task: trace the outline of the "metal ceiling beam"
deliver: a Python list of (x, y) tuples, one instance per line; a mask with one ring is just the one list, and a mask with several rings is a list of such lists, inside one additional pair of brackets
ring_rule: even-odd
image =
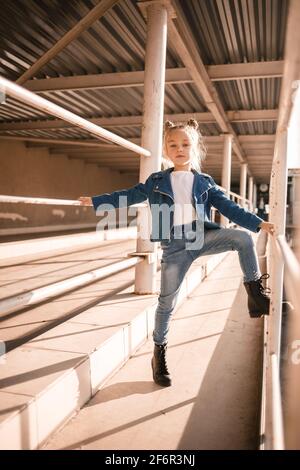
[(240, 135), (238, 136), (239, 140), (241, 143), (256, 142), (274, 142), (275, 140), (275, 135), (273, 134), (266, 134), (262, 135), (256, 134), (258, 135)]
[(126, 163), (124, 164), (109, 162), (102, 162), (98, 160), (94, 161), (94, 160), (87, 159), (86, 162), (96, 164), (100, 166), (113, 168), (117, 169), (121, 168), (136, 169), (138, 170), (139, 169), (139, 165), (137, 164), (130, 164)]
[[(26, 88), (32, 91), (37, 92), (73, 90), (82, 90), (105, 89), (115, 88), (138, 87), (144, 87), (144, 71), (134, 71), (132, 72), (122, 72), (97, 74), (78, 76), (51, 78), (47, 79), (31, 80), (26, 83)], [(185, 68), (166, 69), (166, 77), (165, 82), (169, 84), (192, 83), (192, 79)]]
[[(16, 136), (0, 134), (0, 140), (23, 141), (34, 144), (31, 146), (46, 147), (50, 145), (71, 145), (90, 148), (105, 148), (109, 149), (114, 148), (118, 148), (113, 144), (104, 143), (94, 140), (83, 140), (77, 139), (79, 140), (69, 139), (56, 139), (35, 137), (25, 136)], [(133, 143), (140, 144), (140, 139), (138, 138), (126, 139)]]
[[(103, 89), (133, 87), (142, 87), (144, 84), (144, 71), (134, 71), (132, 72), (122, 72), (98, 74), (30, 80), (24, 85), (28, 90), (36, 92), (42, 92), (70, 90), (84, 90)], [(205, 66), (211, 81), (222, 81), (252, 79), (271, 78), (282, 77), (283, 73), (284, 61), (269, 61), (265, 62), (241, 63), (215, 65)], [(186, 68), (172, 68), (166, 70), (165, 84), (171, 84), (193, 83), (193, 79)]]
[(22, 74), (16, 82), (17, 84), (21, 85), (34, 75), (45, 65), (50, 61), (62, 50), (69, 44), (74, 40), (84, 31), (88, 28), (96, 21), (108, 11), (112, 6), (118, 2), (118, 0), (101, 0), (90, 12), (85, 16), (70, 30), (60, 39), (44, 54), (24, 73)]
[(274, 149), (263, 149), (259, 148), (255, 149), (256, 148), (252, 148), (246, 150), (248, 156), (254, 157), (256, 156), (261, 157), (259, 156), (263, 155), (270, 157), (273, 157), (274, 153)]
[(274, 143), (273, 141), (261, 142), (260, 141), (256, 142), (250, 142), (252, 141), (244, 143), (243, 141), (243, 148), (247, 150), (248, 151), (252, 149), (256, 149), (254, 150), (260, 149), (264, 149), (267, 151), (273, 151), (274, 149)]
[(207, 67), (207, 71), (209, 76), (212, 81), (218, 81), (239, 80), (250, 79), (273, 78), (282, 77), (283, 73), (284, 61), (275, 61), (240, 63), (231, 64), (213, 65)]
[(134, 158), (135, 157), (131, 158), (127, 155), (124, 155), (120, 157), (113, 156), (106, 153), (105, 154), (89, 153), (84, 153), (62, 152), (53, 152), (52, 151), (51, 156), (59, 156), (66, 155), (70, 157), (88, 158), (92, 158), (111, 161), (135, 163)]
[[(278, 110), (274, 109), (269, 109), (265, 110), (241, 110), (224, 112), (224, 115), (227, 116), (227, 120), (233, 123), (247, 122), (273, 121), (277, 120)], [(0, 126), (0, 131), (13, 130), (27, 130), (48, 129), (69, 128), (74, 127), (70, 123), (55, 119), (50, 119), (52, 120), (19, 122), (1, 123)], [(142, 126), (142, 115), (138, 115), (136, 116), (124, 116), (104, 118), (97, 118), (89, 119), (89, 121), (97, 125), (108, 127), (121, 127)], [(215, 118), (212, 112), (204, 112), (202, 113), (192, 113), (168, 114), (164, 116), (164, 120), (171, 120), (175, 122), (186, 121), (192, 117), (201, 123), (215, 123)]]
[(77, 146), (71, 147), (73, 146), (55, 146), (53, 147), (48, 147), (50, 154), (57, 153), (84, 153), (95, 153), (93, 154), (105, 153), (114, 156), (119, 157), (123, 155), (127, 155), (131, 157), (135, 158), (135, 155), (123, 148), (118, 148), (115, 146), (111, 146), (110, 148), (104, 147), (103, 148), (99, 147), (100, 148), (94, 147), (96, 148), (90, 147), (85, 148), (83, 147), (81, 148)]
[[(112, 144), (103, 143), (93, 140), (56, 139), (22, 136), (15, 136), (0, 134), (0, 140), (17, 141), (32, 142), (45, 144), (46, 146), (53, 145), (73, 145), (77, 146), (109, 149), (117, 147)], [(246, 147), (257, 143), (261, 145), (265, 143), (274, 143), (275, 139), (275, 135), (269, 134), (263, 134), (259, 135), (238, 135), (238, 139), (243, 146)], [(222, 136), (204, 136), (204, 142), (210, 148), (219, 147), (222, 151)], [(139, 145), (141, 139), (137, 138), (131, 138), (126, 140), (128, 140)]]
[(243, 110), (231, 111), (227, 111), (226, 114), (230, 122), (234, 123), (243, 122), (247, 122), (272, 121), (277, 120), (278, 114), (278, 110), (274, 109), (267, 109), (263, 110)]
[[(61, 147), (57, 148), (53, 147), (54, 148), (49, 148), (49, 153), (54, 156), (64, 154), (72, 155), (91, 156), (95, 156), (101, 158), (108, 158), (116, 160), (124, 161), (124, 159), (128, 159), (130, 161), (135, 161), (135, 155), (131, 156), (130, 152), (116, 152), (109, 150), (105, 149), (73, 148), (65, 147), (67, 148)], [(252, 161), (256, 158), (260, 159), (264, 158), (269, 159), (273, 159), (273, 152), (268, 153), (264, 150), (257, 150), (251, 149), (251, 151), (247, 153), (247, 158)], [(216, 158), (222, 161), (223, 152), (212, 149), (210, 150), (208, 149), (206, 158)], [(233, 162), (238, 161), (238, 159), (233, 159)]]

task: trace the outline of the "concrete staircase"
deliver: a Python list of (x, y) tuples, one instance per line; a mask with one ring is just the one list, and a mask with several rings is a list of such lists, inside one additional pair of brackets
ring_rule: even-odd
[[(155, 311), (157, 303), (157, 295), (134, 295), (134, 268), (129, 268), (110, 277), (77, 290), (67, 296), (75, 304), (85, 297), (89, 299), (100, 288), (105, 299), (73, 316), (0, 357), (0, 449), (38, 449), (59, 428), (78, 412), (116, 371), (120, 369), (143, 343), (152, 335)], [(182, 285), (178, 299), (177, 308), (210, 272), (226, 257), (227, 253), (218, 255), (203, 257), (193, 263)], [(63, 296), (48, 302), (52, 309), (67, 300)], [(34, 309), (30, 321), (35, 322), (38, 309)], [(157, 294), (160, 286), (160, 274), (158, 270), (157, 281)]]

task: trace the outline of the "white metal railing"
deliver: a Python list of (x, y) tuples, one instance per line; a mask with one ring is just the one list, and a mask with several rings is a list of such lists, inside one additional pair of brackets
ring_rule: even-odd
[(0, 300), (0, 317), (29, 307), (37, 304), (41, 302), (66, 293), (76, 288), (80, 288), (91, 283), (101, 280), (105, 277), (110, 276), (135, 265), (143, 260), (143, 256), (132, 256), (129, 258), (82, 274), (42, 287), (38, 288), (28, 292), (18, 294), (11, 297)]
[[(80, 201), (76, 200), (59, 199), (51, 198), (44, 198), (26, 197), (16, 196), (4, 195), (0, 195), (0, 203), (18, 203), (33, 204), (56, 205), (64, 205), (79, 206), (81, 205)], [(147, 204), (143, 203), (139, 203), (131, 206), (132, 207), (147, 207)]]
[(275, 353), (271, 355), (271, 370), (272, 392), (272, 424), (273, 428), (272, 439), (273, 439), (272, 446), (273, 450), (284, 450), (285, 447), (284, 442), (283, 419), (282, 412), (281, 389), (280, 382), (280, 375), (279, 368), (278, 357)]
[(284, 263), (284, 272), (285, 286), (289, 297), (292, 303), (295, 310), (300, 314), (300, 297), (299, 293), (300, 285), (300, 265), (295, 255), (291, 249), (283, 235), (279, 235), (276, 239), (276, 243), (277, 243), (281, 253)]
[[(83, 129), (91, 134), (103, 139), (126, 148), (140, 155), (147, 157), (151, 157), (151, 152), (123, 138), (96, 125), (85, 119), (80, 117), (73, 113), (57, 105), (10, 81), (0, 76), (0, 89), (4, 96), (8, 95), (20, 101), (43, 111), (44, 112), (57, 117), (75, 126)], [(76, 205), (80, 205), (79, 201), (59, 200), (43, 198), (18, 197), (10, 196), (0, 196), (0, 202), (24, 203), (43, 204)], [(59, 230), (64, 228), (60, 226)]]
[[(0, 228), (0, 236), (5, 236), (51, 232), (58, 232), (66, 230), (83, 230), (87, 228), (95, 228), (96, 223), (85, 223), (61, 224), (37, 226), (6, 228)], [(80, 206), (80, 202), (77, 200), (47, 198), (27, 197), (4, 195), (0, 195), (0, 203), (21, 204), (28, 204), (49, 206), (53, 205), (60, 206)], [(147, 203), (139, 203), (130, 206), (136, 208), (147, 208)]]
[(13, 97), (27, 104), (59, 118), (85, 130), (99, 138), (101, 138), (119, 145), (128, 149), (138, 154), (149, 158), (152, 154), (147, 150), (113, 133), (104, 129), (101, 127), (85, 119), (80, 117), (73, 113), (51, 102), (16, 84), (0, 76), (0, 89), (3, 93)]
[(240, 195), (236, 193), (232, 192), (234, 191), (229, 191), (229, 195), (232, 200), (239, 203), (239, 202), (244, 203), (242, 202), (249, 204), (250, 204), (250, 203), (249, 199), (245, 198), (244, 198)]
[[(280, 390), (280, 375), (281, 353), (282, 331), (282, 312), (284, 269), (284, 261), (281, 255), (280, 248), (277, 241), (277, 236), (285, 234), (286, 212), (287, 178), (287, 128), (277, 129), (270, 185), (270, 221), (274, 223), (275, 229), (275, 235), (269, 238), (270, 242), (268, 246), (268, 266), (270, 273), (269, 287), (271, 288), (270, 317), (265, 317), (264, 324), (266, 342), (264, 346), (264, 363), (263, 380), (265, 381), (263, 389), (264, 396), (263, 401), (265, 408), (261, 414), (261, 431), (264, 435), (263, 450), (273, 450), (275, 445), (277, 449), (284, 448), (284, 434), (282, 412), (282, 400)], [(274, 382), (277, 388), (274, 390)]]
[[(283, 422), (282, 399), (280, 379), (279, 352), (274, 351), (270, 355), (270, 381), (272, 386), (271, 389), (271, 406), (272, 410), (271, 415), (272, 417), (271, 422), (272, 430), (269, 442), (274, 450), (285, 450), (284, 427)], [(300, 297), (299, 293), (300, 279), (300, 265), (295, 255), (288, 244), (284, 235), (278, 235), (277, 237), (272, 239), (274, 245), (274, 251), (281, 259), (284, 265), (284, 285), (296, 315), (300, 315)], [(266, 348), (266, 353), (269, 354), (268, 348)]]
[[(34, 204), (57, 205), (62, 205), (81, 206), (80, 202), (77, 200), (73, 200), (50, 198), (28, 197), (21, 196), (0, 195), (0, 203), (17, 203)], [(236, 193), (230, 191), (230, 196), (234, 197), (237, 200), (243, 200), (247, 203), (249, 203), (249, 200), (244, 198)], [(132, 207), (147, 207), (147, 203), (140, 203), (129, 206)], [(226, 192), (224, 188), (220, 186), (218, 186), (222, 191)], [(218, 209), (212, 208), (213, 211), (216, 211)]]
[[(285, 447), (282, 408), (282, 399), (280, 381), (281, 342), (283, 282), (284, 263), (281, 254), (277, 239), (278, 235), (274, 235), (273, 237), (269, 237), (270, 242), (268, 245), (268, 268), (270, 272), (270, 279), (269, 286), (271, 287), (270, 306), (270, 317), (264, 317), (264, 350), (263, 373), (262, 401), (261, 418), (261, 433), (263, 440), (260, 446), (261, 450), (283, 450)], [(285, 154), (286, 133), (282, 132), (280, 138), (279, 143), (275, 147), (272, 176), (271, 180), (270, 189), (271, 220), (275, 225), (275, 233), (284, 233), (285, 229), (285, 222), (284, 213), (286, 193), (285, 188), (285, 179), (283, 175), (285, 168), (284, 162)], [(279, 154), (281, 159), (282, 169), (275, 165), (274, 162), (279, 160)]]
[[(265, 336), (266, 342), (264, 350), (263, 390), (261, 420), (261, 431), (264, 435), (264, 444), (263, 449), (269, 450), (286, 448), (300, 449), (300, 422), (299, 395), (300, 390), (299, 365), (293, 367), (292, 358), (284, 363), (281, 360), (282, 334), (281, 336), (283, 287), (285, 287), (293, 306), (287, 318), (288, 322), (287, 329), (290, 337), (299, 341), (300, 334), (299, 307), (299, 290), (300, 286), (299, 263), (288, 245), (285, 237), (286, 229), (286, 208), (288, 169), (288, 162), (294, 157), (299, 160), (300, 139), (297, 146), (295, 141), (292, 146), (287, 145), (291, 133), (291, 120), (298, 115), (298, 122), (293, 131), (295, 137), (299, 136), (300, 110), (299, 63), (300, 55), (300, 49), (293, 47), (300, 41), (300, 31), (298, 26), (300, 21), (300, 7), (299, 0), (290, 0), (285, 47), (285, 60), (284, 71), (281, 89), (275, 144), (275, 149), (271, 175), (270, 190), (270, 219), (275, 225), (276, 237), (271, 238), (270, 249), (268, 259), (271, 275), (270, 281), (271, 293), (271, 314), (269, 318), (265, 318)], [(283, 403), (280, 388), (280, 366), (284, 366), (286, 391), (285, 399)], [(282, 418), (284, 404), (284, 423)]]
[[(293, 306), (296, 316), (300, 314), (300, 297), (299, 293), (300, 283), (300, 265), (295, 255), (288, 244), (284, 235), (279, 235), (272, 241), (276, 245), (274, 250), (281, 259), (284, 265), (284, 283), (289, 299)], [(283, 422), (282, 399), (280, 377), (279, 355), (274, 352), (271, 355), (271, 372), (272, 394), (272, 449), (277, 450), (285, 450), (284, 427)]]
[[(250, 207), (250, 200), (246, 198), (244, 198), (240, 195), (231, 191), (227, 192), (225, 188), (219, 185), (217, 185), (218, 189), (219, 189), (229, 196), (229, 200), (230, 199), (239, 204), (244, 208), (247, 209)], [(217, 210), (215, 207), (212, 207), (211, 210), (211, 218), (212, 222), (215, 222), (215, 217)], [(232, 225), (233, 224), (229, 224), (228, 226)]]
[[(229, 191), (228, 194), (229, 198), (235, 202), (239, 203), (242, 206), (246, 207), (250, 207), (251, 203), (251, 202), (249, 199), (245, 198), (238, 194), (232, 191)], [(227, 190), (223, 186), (217, 185), (217, 187), (225, 193), (227, 194)]]
[(0, 203), (13, 203), (32, 204), (55, 205), (69, 205), (73, 206), (76, 205), (80, 205), (80, 201), (74, 200), (61, 199), (49, 198), (25, 197), (21, 196), (1, 195), (0, 196)]

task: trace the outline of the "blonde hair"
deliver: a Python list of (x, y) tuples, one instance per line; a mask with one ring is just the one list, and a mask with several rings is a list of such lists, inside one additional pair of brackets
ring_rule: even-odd
[(197, 171), (201, 172), (201, 162), (205, 159), (206, 155), (206, 148), (203, 141), (203, 137), (200, 131), (198, 123), (195, 119), (189, 119), (185, 124), (183, 123), (175, 124), (170, 121), (166, 121), (164, 125), (163, 150), (163, 155), (162, 162), (163, 170), (174, 166), (172, 161), (167, 157), (167, 139), (170, 135), (172, 131), (177, 130), (183, 130), (187, 133), (191, 140), (192, 144), (192, 157), (191, 166)]

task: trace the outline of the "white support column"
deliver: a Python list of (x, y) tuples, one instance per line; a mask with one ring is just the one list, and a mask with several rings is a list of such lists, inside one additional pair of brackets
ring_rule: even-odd
[[(285, 361), (280, 361), (280, 342), (282, 317), (281, 313), (282, 307), (282, 297), (284, 262), (278, 251), (280, 245), (269, 235), (269, 247), (271, 251), (268, 258), (271, 266), (270, 274), (271, 300), (271, 316), (265, 319), (268, 336), (264, 376), (261, 420), (262, 424), (260, 434), (264, 436), (264, 450), (280, 449), (280, 444), (283, 449), (285, 445), (287, 450), (300, 448), (300, 433), (299, 392), (300, 392), (298, 351), (299, 331), (299, 313), (291, 308), (288, 317), (288, 330), (292, 331), (292, 338), (289, 334)], [(295, 85), (299, 84), (300, 48), (296, 46), (300, 41), (300, 0), (290, 0), (286, 30), (284, 58), (284, 72), (281, 87), (275, 146), (275, 152), (272, 166), (270, 192), (270, 222), (275, 223), (275, 236), (284, 241), (286, 218), (287, 174), (287, 137), (294, 101)], [(274, 442), (277, 438), (277, 430), (273, 425), (272, 417), (274, 408), (279, 408), (280, 403), (272, 401), (273, 391), (272, 376), (269, 372), (273, 353), (277, 355), (277, 364), (282, 364), (284, 368), (285, 382), (285, 391), (284, 400), (285, 418), (284, 441), (275, 447)], [(291, 322), (292, 317), (296, 319), (296, 323)], [(293, 151), (298, 151), (293, 144)], [(299, 125), (295, 131), (299, 133)], [(298, 342), (293, 344), (293, 339)]]
[(253, 189), (253, 210), (254, 212), (257, 207), (257, 186), (254, 182)]
[(242, 163), (240, 169), (240, 194), (243, 199), (242, 200), (242, 204), (241, 202), (242, 207), (245, 207), (246, 192), (247, 180), (247, 176), (248, 164), (246, 163)]
[[(276, 240), (269, 236), (268, 252), (268, 261), (270, 277), (269, 287), (271, 288), (271, 298), (270, 317), (266, 319), (266, 329), (268, 336), (265, 353), (266, 358), (265, 371), (266, 376), (265, 383), (263, 419), (263, 429), (261, 429), (265, 435), (264, 450), (280, 449), (284, 449), (284, 442), (280, 442), (280, 446), (275, 447), (278, 432), (274, 425), (274, 410), (276, 406), (280, 405), (279, 397), (273, 396), (274, 378), (272, 367), (272, 358), (275, 357), (279, 365), (281, 361), (280, 354), (281, 342), (282, 307), (283, 291), (284, 261), (281, 255), (279, 246), (277, 246)], [(281, 235), (285, 234), (286, 207), (287, 185), (287, 128), (283, 127), (281, 129), (277, 129), (276, 142), (271, 174), (270, 187), (270, 222), (275, 223), (275, 236)], [(289, 390), (288, 400), (292, 400), (291, 390)], [(297, 400), (299, 395), (292, 397)], [(287, 427), (286, 432), (290, 431)], [(290, 419), (286, 421), (289, 424)]]
[[(278, 143), (275, 149), (275, 157), (273, 162), (271, 175), (270, 208), (270, 221), (275, 224), (275, 230), (276, 236), (281, 235), (285, 236), (286, 216), (287, 184), (287, 178), (288, 174), (287, 167), (287, 136), (288, 130), (285, 128), (279, 131)], [(282, 311), (282, 298), (283, 294), (282, 289), (283, 282), (284, 264), (283, 260), (277, 251), (275, 241), (271, 247), (271, 253), (270, 260), (271, 268), (270, 285), (272, 294), (271, 299), (272, 322), (271, 323), (271, 349), (270, 354), (275, 353), (280, 361), (280, 343), (281, 333)]]
[[(222, 179), (221, 184), (226, 190), (227, 196), (229, 196), (229, 192), (231, 187), (231, 170), (232, 150), (232, 146), (233, 134), (223, 134), (223, 158), (222, 175)], [(228, 219), (221, 214), (221, 224), (227, 227), (228, 223)]]
[(249, 207), (249, 211), (252, 211), (253, 209), (253, 177), (249, 177), (248, 182), (248, 191)]
[[(165, 73), (168, 11), (166, 5), (161, 2), (146, 2), (145, 5), (147, 16), (147, 38), (145, 62), (144, 100), (142, 134), (142, 145), (146, 148), (151, 151), (151, 158), (141, 156), (140, 163), (140, 181), (144, 182), (150, 174), (161, 169), (162, 144), (164, 101)], [(157, 244), (145, 239), (145, 227), (149, 226), (150, 210), (141, 209), (138, 218), (138, 226), (137, 253), (153, 252), (152, 262), (149, 265), (147, 258), (136, 266), (135, 275), (135, 294), (141, 294), (156, 293), (157, 248)]]

